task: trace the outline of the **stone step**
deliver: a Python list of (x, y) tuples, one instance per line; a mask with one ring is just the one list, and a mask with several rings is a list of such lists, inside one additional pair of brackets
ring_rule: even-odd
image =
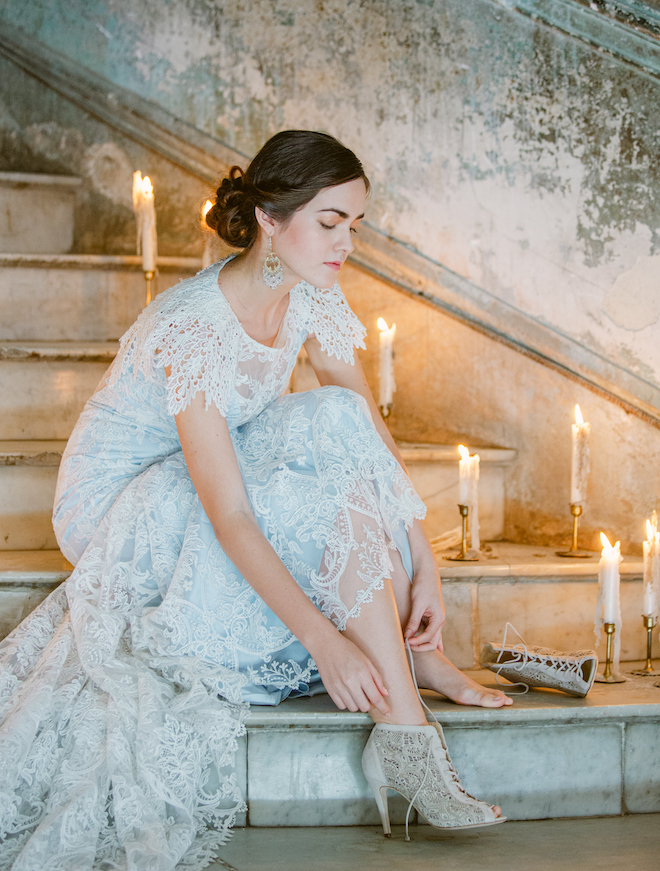
[[(0, 340), (23, 341), (100, 341), (117, 340), (135, 320), (145, 304), (145, 287), (140, 258), (133, 256), (81, 255), (32, 255), (0, 254), (0, 309), (2, 316), (0, 327)], [(189, 258), (160, 257), (158, 261), (157, 292), (161, 292), (201, 269), (201, 260)]]
[[(583, 817), (660, 811), (660, 691), (650, 679), (632, 677), (626, 684), (612, 685), (595, 684), (586, 699), (574, 699), (553, 690), (537, 690), (515, 698), (513, 707), (496, 710), (457, 706), (430, 692), (423, 695), (443, 726), (451, 757), (467, 792), (501, 806), (509, 820)], [(241, 773), (248, 804), (248, 822), (250, 826), (363, 825), (379, 822), (374, 801), (361, 771), (360, 756), (372, 725), (366, 714), (338, 711), (326, 695), (286, 701), (276, 708), (252, 707), (248, 716)], [(392, 807), (391, 821), (403, 822), (407, 805), (399, 799)], [(477, 670), (469, 675), (484, 685), (494, 686), (491, 673)]]
[[(404, 443), (398, 444), (412, 482), (427, 508), (425, 527), (428, 535), (432, 539), (460, 526), (461, 518), (458, 509), (459, 485), (459, 468), (457, 446)], [(505, 468), (514, 463), (517, 455), (515, 450), (496, 447), (472, 448), (480, 457), (479, 504), (480, 536), (482, 540), (495, 540), (502, 537), (504, 528), (505, 484)]]
[(57, 547), (51, 521), (58, 468), (66, 440), (51, 441), (0, 441), (0, 550), (40, 550)]
[[(529, 644), (568, 650), (597, 648), (593, 630), (596, 607), (598, 558), (570, 561), (557, 558), (551, 548), (540, 548), (503, 542), (494, 542), (485, 546), (487, 551), (479, 562), (462, 565), (438, 558), (447, 618), (443, 635), (447, 655), (459, 668), (468, 669), (477, 666), (481, 649), (486, 642), (501, 640), (506, 622), (511, 622)], [(9, 591), (23, 589), (23, 565), (33, 589), (43, 588), (42, 598), (63, 575), (53, 575), (53, 566), (60, 572), (63, 558), (57, 550), (0, 550), (0, 581), (4, 578), (0, 602), (0, 615), (3, 611), (2, 596)], [(633, 661), (645, 657), (646, 633), (642, 625), (642, 559), (626, 556), (621, 564), (622, 644), (622, 661)], [(654, 652), (660, 668), (660, 646), (656, 631)], [(5, 633), (15, 627), (9, 616), (3, 625)], [(602, 637), (597, 653), (604, 659), (604, 641)], [(510, 636), (514, 644), (518, 639)]]
[[(66, 440), (0, 440), (0, 550), (44, 549), (56, 547), (50, 519), (55, 491), (57, 471)], [(457, 521), (458, 473), (455, 447), (402, 444), (401, 451), (415, 486), (428, 506), (428, 515), (425, 524), (430, 537), (438, 536), (455, 526)], [(479, 449), (482, 460), (481, 499), (482, 535), (492, 539), (501, 537), (503, 529), (504, 489), (503, 473), (505, 464), (512, 462), (516, 452), (498, 448)], [(12, 349), (23, 354), (33, 351), (33, 346), (16, 343)], [(44, 348), (43, 353), (57, 354), (58, 348), (50, 344)], [(31, 362), (23, 375), (31, 374)], [(76, 421), (69, 416), (68, 421), (71, 426)], [(2, 363), (0, 363), (0, 380), (2, 376)], [(91, 351), (88, 345), (83, 350)], [(30, 413), (38, 409), (31, 407)]]
[(0, 172), (0, 252), (28, 253), (32, 252), (51, 253), (64, 253), (70, 250), (74, 236), (74, 216), (76, 193), (82, 182), (81, 178), (55, 175), (23, 173)]
[(16, 342), (0, 341), (0, 439), (30, 439), (43, 440), (68, 438), (86, 400), (91, 396), (117, 352), (118, 342), (40, 342), (34, 341)]
[(22, 550), (0, 552), (0, 637), (4, 638), (10, 632), (51, 592), (70, 575), (72, 567), (58, 550)]
[[(615, 685), (595, 684), (586, 699), (575, 699), (551, 690), (536, 690), (515, 698), (512, 708), (492, 710), (453, 705), (434, 693), (424, 692), (425, 699), (444, 727), (450, 753), (468, 792), (502, 806), (504, 813), (513, 820), (660, 812), (660, 690), (653, 679), (630, 676), (627, 683)], [(252, 707), (247, 718), (247, 733), (239, 747), (238, 776), (248, 802), (247, 823), (252, 826), (361, 825), (378, 823), (375, 804), (360, 769), (360, 756), (372, 724), (366, 714), (338, 711), (326, 695), (308, 699), (289, 700), (276, 707)], [(25, 617), (38, 602), (67, 577), (71, 568), (58, 551), (0, 553), (0, 629), (3, 634)], [(529, 581), (519, 567), (516, 579), (511, 576), (511, 551), (502, 544), (493, 580), (507, 578), (520, 589)], [(553, 572), (534, 563), (536, 568), (535, 583), (553, 585)], [(392, 822), (403, 822), (406, 804), (398, 798), (391, 803)], [(468, 674), (486, 686), (496, 686), (493, 674), (479, 669)], [(448, 596), (448, 616), (451, 623), (466, 618), (456, 610)], [(506, 615), (522, 623), (529, 605), (524, 596), (520, 613)], [(445, 589), (462, 581), (455, 575), (446, 582)], [(626, 663), (622, 670), (628, 674), (639, 663)], [(546, 561), (549, 570), (550, 554), (535, 557)], [(540, 611), (545, 603), (539, 602), (534, 610)], [(575, 577), (584, 576), (580, 567)], [(572, 637), (570, 647), (578, 646)]]

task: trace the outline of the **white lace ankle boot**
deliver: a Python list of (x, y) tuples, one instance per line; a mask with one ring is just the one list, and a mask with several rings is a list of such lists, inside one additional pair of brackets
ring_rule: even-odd
[(542, 647), (528, 646), (524, 643), (515, 645), (503, 644), (487, 643), (481, 652), (480, 664), (511, 682), (528, 686), (555, 689), (579, 698), (585, 697), (593, 685), (598, 664), (596, 651), (590, 650), (567, 652)]
[[(408, 815), (413, 805), (431, 825), (445, 829), (473, 828), (505, 822), (506, 817), (496, 817), (492, 807), (466, 793), (450, 760), (440, 725), (412, 726), (377, 724), (372, 731), (362, 757), (362, 765), (365, 776), (374, 794), (386, 837), (391, 834), (388, 809), (387, 788), (398, 791), (410, 804)], [(408, 840), (408, 817), (406, 823), (406, 837)]]

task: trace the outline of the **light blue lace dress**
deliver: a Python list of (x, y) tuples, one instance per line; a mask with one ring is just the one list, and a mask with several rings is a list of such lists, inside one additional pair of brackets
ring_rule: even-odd
[(262, 601), (223, 552), (190, 480), (174, 419), (199, 390), (226, 417), (251, 506), (265, 536), (306, 594), (340, 629), (361, 610), (391, 571), (390, 550), (397, 548), (410, 575), (412, 566), (405, 528), (425, 511), (412, 485), (375, 430), (363, 398), (335, 386), (297, 394), (284, 394), (299, 350), (308, 336), (315, 334), (325, 352), (350, 362), (366, 334), (338, 287), (322, 291), (302, 282), (291, 291), (288, 310), (273, 349), (247, 337), (216, 281), (225, 260), (158, 296), (123, 338), (117, 359), (82, 413), (62, 458), (53, 521), (62, 552), (76, 566), (70, 577), (0, 645), (0, 838), (0, 867), (16, 871), (94, 869), (149, 871), (204, 867), (225, 838), (243, 804), (232, 769), (247, 703), (276, 704), (287, 696), (323, 690), (311, 656)]

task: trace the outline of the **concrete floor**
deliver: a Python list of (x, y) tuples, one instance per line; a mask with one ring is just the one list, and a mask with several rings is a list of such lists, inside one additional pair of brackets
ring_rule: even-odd
[(660, 867), (660, 813), (620, 817), (514, 822), (470, 832), (444, 832), (425, 826), (411, 827), (411, 842), (405, 842), (403, 827), (395, 827), (391, 841), (384, 839), (380, 827), (284, 828), (248, 828), (235, 830), (232, 840), (222, 849), (222, 858), (209, 867), (209, 871), (436, 871), (565, 871), (657, 871)]

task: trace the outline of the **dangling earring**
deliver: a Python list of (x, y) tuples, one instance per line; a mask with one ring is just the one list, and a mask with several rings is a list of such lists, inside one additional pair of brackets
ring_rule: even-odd
[(271, 238), (269, 235), (269, 250), (266, 256), (263, 266), (263, 278), (265, 283), (273, 290), (283, 283), (283, 271), (281, 262), (279, 258), (273, 251)]

